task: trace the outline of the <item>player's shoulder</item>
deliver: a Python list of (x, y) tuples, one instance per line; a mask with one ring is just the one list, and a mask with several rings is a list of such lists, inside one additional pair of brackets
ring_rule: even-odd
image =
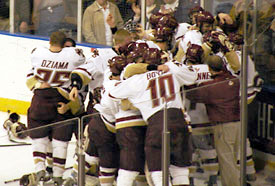
[(66, 54), (64, 55), (76, 56), (85, 57), (85, 56), (82, 49), (81, 48), (71, 47), (66, 47), (62, 49), (62, 53)]
[(178, 31), (186, 31), (187, 32), (191, 26), (189, 23), (180, 23), (178, 27), (177, 28)]
[(42, 53), (49, 52), (49, 48), (45, 46), (40, 46), (33, 48), (31, 52), (32, 55), (39, 54), (37, 53)]
[(202, 36), (201, 32), (198, 30), (188, 30), (185, 35), (186, 36), (194, 36), (192, 37), (197, 36)]

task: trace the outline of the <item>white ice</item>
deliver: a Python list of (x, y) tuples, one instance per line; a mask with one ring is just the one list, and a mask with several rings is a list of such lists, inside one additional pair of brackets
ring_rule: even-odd
[[(26, 174), (34, 172), (34, 164), (32, 156), (32, 149), (31, 145), (19, 146), (5, 147), (1, 147), (1, 145), (16, 144), (8, 140), (7, 132), (3, 127), (3, 123), (8, 117), (8, 113), (0, 112), (0, 168), (0, 186), (18, 186), (20, 182), (12, 182), (5, 184), (5, 181), (7, 181), (19, 178)], [(75, 140), (73, 139), (68, 148), (68, 156), (66, 164), (66, 168), (72, 166), (74, 162), (73, 156), (75, 151)], [(20, 122), (25, 123), (25, 125), (27, 120), (25, 115), (20, 115)], [(31, 141), (28, 137), (25, 142), (31, 143)], [(68, 170), (65, 175), (69, 174)]]

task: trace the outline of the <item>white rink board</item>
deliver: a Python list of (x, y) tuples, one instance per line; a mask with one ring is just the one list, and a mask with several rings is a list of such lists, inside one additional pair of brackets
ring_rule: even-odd
[[(32, 38), (22, 37), (10, 35), (2, 34), (0, 33), (0, 66), (1, 66), (0, 71), (1, 86), (0, 93), (0, 98), (6, 98), (24, 101), (30, 101), (32, 96), (32, 92), (27, 88), (26, 83), (26, 76), (28, 72), (31, 67), (30, 56), (32, 50), (38, 46), (49, 46), (49, 40), (44, 40)], [(81, 46), (77, 45), (77, 47), (83, 49), (85, 55), (87, 60), (92, 55), (91, 51), (91, 47)], [(109, 50), (113, 50), (110, 48), (100, 48), (97, 50), (103, 50), (107, 52)]]

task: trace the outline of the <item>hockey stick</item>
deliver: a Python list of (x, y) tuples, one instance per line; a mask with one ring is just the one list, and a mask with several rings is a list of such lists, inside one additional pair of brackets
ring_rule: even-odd
[(0, 145), (0, 147), (7, 147), (18, 146), (31, 145), (31, 143), (17, 141), (13, 139), (10, 137), (9, 136), (9, 141), (14, 143), (16, 144), (6, 144)]
[(4, 181), (5, 185), (6, 184), (13, 182), (19, 181), (21, 178), (17, 178), (15, 179)]
[(31, 143), (24, 142), (18, 141), (15, 140), (9, 137), (9, 141), (11, 141), (11, 142), (23, 145), (31, 145)]
[[(17, 178), (5, 181), (3, 182), (6, 184), (13, 182), (19, 181), (21, 178), (22, 177), (18, 178)], [(68, 170), (74, 167), (72, 166), (65, 168), (65, 170)]]
[(21, 144), (8, 144), (0, 145), (0, 147), (14, 147), (12, 146), (16, 147), (14, 146), (19, 146), (32, 145), (29, 143), (23, 143)]

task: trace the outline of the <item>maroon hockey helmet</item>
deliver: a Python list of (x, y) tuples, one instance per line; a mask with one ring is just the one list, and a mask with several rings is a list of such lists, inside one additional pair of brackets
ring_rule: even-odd
[(195, 20), (196, 18), (196, 23), (198, 26), (204, 24), (202, 23), (206, 23), (213, 24), (214, 22), (214, 18), (212, 14), (210, 12), (206, 11), (201, 11), (203, 12), (200, 12), (197, 14)]
[(125, 57), (120, 55), (121, 56), (116, 56), (110, 59), (109, 58), (108, 64), (109, 62), (110, 71), (111, 69), (112, 74), (119, 75), (120, 75), (126, 65), (128, 64), (126, 59)]
[(196, 44), (191, 44), (188, 48), (186, 54), (185, 64), (187, 62), (189, 62), (193, 64), (202, 64), (203, 62), (202, 63), (203, 50), (201, 46)]
[(169, 27), (158, 27), (154, 33), (155, 40), (159, 42), (170, 41), (172, 38), (173, 33), (174, 35), (174, 29), (172, 29)]
[(158, 12), (156, 13), (151, 15), (149, 19), (149, 23), (151, 24), (152, 28), (156, 28), (159, 22), (159, 21), (165, 14)]
[(143, 55), (144, 62), (148, 64), (153, 64), (157, 65), (161, 64), (162, 59), (161, 58), (162, 53), (161, 52), (159, 49), (155, 48), (150, 48), (146, 49)]
[(194, 13), (198, 13), (204, 11), (204, 10), (201, 6), (197, 5), (199, 6), (196, 6), (192, 8), (190, 8), (188, 14), (190, 18)]
[(127, 57), (128, 64), (129, 63), (137, 62), (137, 59), (144, 56), (143, 55), (143, 54), (147, 48), (149, 48), (148, 44), (144, 42), (140, 43), (134, 43), (136, 44), (132, 45), (131, 50), (127, 55), (126, 57)]
[(160, 18), (158, 22), (157, 27), (168, 27), (172, 29), (173, 30), (177, 28), (178, 27), (178, 23), (176, 19), (173, 15), (169, 14), (166, 14)]
[(129, 52), (133, 49), (136, 43), (137, 42), (132, 41), (128, 43), (120, 47), (119, 47), (118, 51), (119, 49), (119, 54), (122, 55), (122, 54), (126, 56), (127, 56)]

